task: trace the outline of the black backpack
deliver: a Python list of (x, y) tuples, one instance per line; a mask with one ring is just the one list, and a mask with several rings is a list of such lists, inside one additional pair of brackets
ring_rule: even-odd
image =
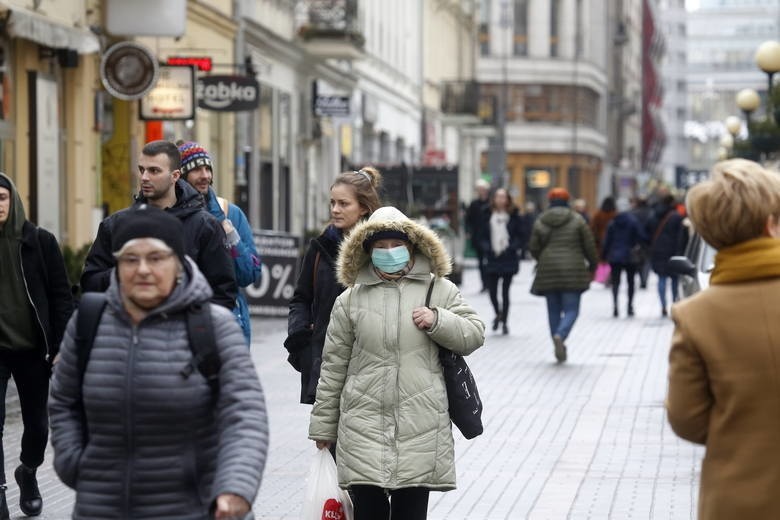
[[(210, 385), (212, 392), (216, 395), (218, 388), (218, 376), (221, 364), (217, 351), (209, 305), (193, 304), (186, 310), (187, 320), (188, 342), (193, 354), (193, 360), (184, 367), (180, 372), (185, 379), (192, 374), (196, 367)], [(106, 295), (101, 292), (87, 292), (82, 295), (79, 305), (77, 317), (75, 343), (76, 344), (78, 384), (81, 388), (99, 323), (106, 304)]]

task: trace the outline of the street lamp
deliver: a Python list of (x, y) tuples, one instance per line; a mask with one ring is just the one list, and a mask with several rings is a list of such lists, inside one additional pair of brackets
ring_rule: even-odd
[(755, 111), (760, 104), (760, 98), (757, 92), (751, 88), (746, 88), (739, 91), (736, 96), (736, 104), (744, 113), (746, 122), (749, 126), (751, 113)]
[(735, 141), (741, 131), (742, 124), (740, 119), (736, 116), (728, 116), (725, 121), (725, 126), (727, 130)]
[(772, 99), (773, 83), (773, 75), (780, 70), (780, 42), (774, 41), (766, 41), (760, 45), (756, 52), (755, 57), (756, 62), (760, 69), (767, 73), (768, 78), (767, 101), (767, 111), (766, 118), (770, 119), (773, 115), (772, 111), (773, 107)]

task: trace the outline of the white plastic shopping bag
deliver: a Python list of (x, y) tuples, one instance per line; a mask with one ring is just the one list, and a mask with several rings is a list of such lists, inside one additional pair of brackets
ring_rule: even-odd
[(327, 449), (318, 449), (312, 461), (308, 475), (301, 520), (353, 520), (353, 508), (351, 500), (347, 492), (338, 486), (337, 469), (332, 456)]

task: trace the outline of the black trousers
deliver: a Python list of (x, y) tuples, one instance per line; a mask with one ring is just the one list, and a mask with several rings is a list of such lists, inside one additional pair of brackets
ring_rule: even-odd
[[(13, 377), (18, 391), (22, 416), (23, 428), (20, 459), (23, 464), (31, 468), (36, 468), (43, 463), (48, 437), (48, 424), (47, 405), (50, 371), (47, 363), (37, 351), (27, 351), (17, 352), (0, 350), (0, 391), (2, 398), (0, 409), (0, 461), (4, 460), (4, 453), (2, 445), (2, 437), (6, 414), (5, 398), (9, 379)], [(6, 483), (4, 466), (0, 465), (0, 484)]]
[[(508, 274), (504, 275), (498, 274), (487, 274), (486, 277), (490, 299), (497, 317), (506, 323), (510, 301), (509, 296), (509, 292), (514, 274)], [(502, 298), (500, 303), (498, 297), (498, 283), (500, 279), (502, 283)]]
[(626, 272), (628, 291), (628, 306), (632, 308), (635, 289), (635, 279), (637, 267), (636, 265), (632, 264), (610, 263), (611, 270), (610, 275), (612, 288), (614, 308), (617, 308), (618, 302), (618, 296), (622, 271)]
[(361, 485), (353, 485), (350, 489), (353, 501), (355, 520), (415, 520), (425, 520), (427, 515), (429, 488), (416, 487), (393, 490), (386, 490), (377, 486)]

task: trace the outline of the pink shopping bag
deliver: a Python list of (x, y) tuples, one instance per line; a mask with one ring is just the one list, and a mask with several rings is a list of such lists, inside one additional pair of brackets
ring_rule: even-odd
[(600, 262), (598, 265), (596, 270), (594, 274), (594, 281), (602, 284), (606, 283), (609, 278), (611, 270), (610, 265), (604, 262)]

